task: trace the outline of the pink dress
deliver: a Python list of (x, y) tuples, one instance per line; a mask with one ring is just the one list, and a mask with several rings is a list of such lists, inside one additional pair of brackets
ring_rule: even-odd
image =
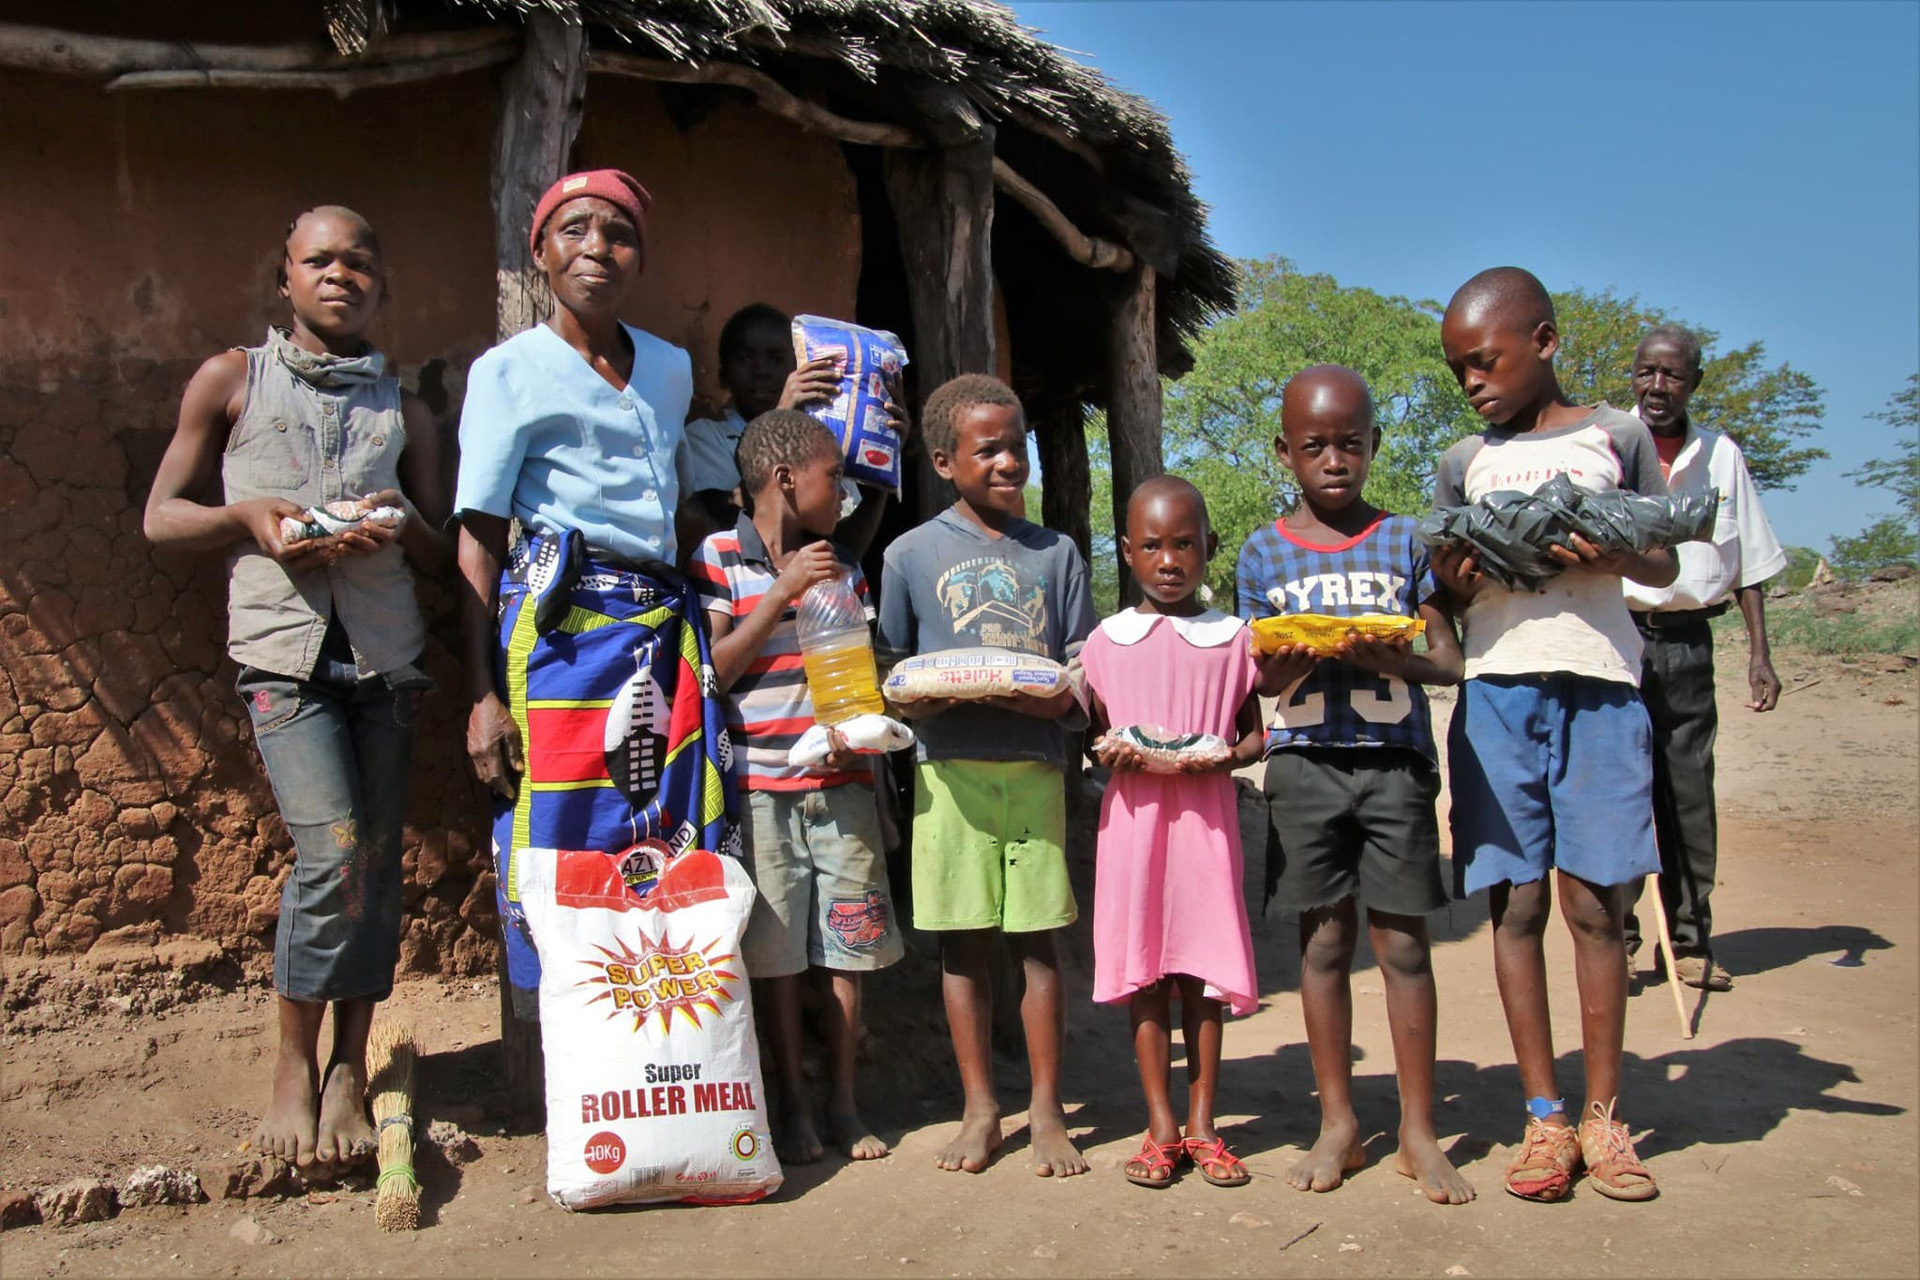
[[(1174, 775), (1115, 773), (1104, 794), (1098, 836), (1094, 913), (1094, 1000), (1117, 1002), (1173, 973), (1202, 979), (1209, 994), (1242, 1016), (1257, 1007), (1257, 985), (1243, 889), (1243, 866), (1235, 784), (1231, 774)], [(1111, 726), (1156, 725), (1174, 733), (1209, 733), (1236, 742), (1235, 717), (1257, 680), (1244, 622), (1214, 611), (1184, 619), (1126, 611), (1104, 620), (1080, 653), (1087, 680), (1106, 708)]]

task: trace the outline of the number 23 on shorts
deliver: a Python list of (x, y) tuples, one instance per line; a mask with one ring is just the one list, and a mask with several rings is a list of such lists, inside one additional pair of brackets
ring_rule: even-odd
[[(1357, 684), (1350, 692), (1350, 704), (1355, 714), (1371, 724), (1397, 724), (1408, 716), (1412, 709), (1410, 692), (1405, 682), (1397, 676), (1377, 676), (1370, 682), (1382, 687), (1369, 688)], [(1302, 730), (1322, 725), (1326, 719), (1326, 694), (1321, 691), (1302, 694), (1301, 687), (1310, 676), (1304, 676), (1282, 692), (1277, 702), (1275, 715), (1276, 727), (1291, 730)]]

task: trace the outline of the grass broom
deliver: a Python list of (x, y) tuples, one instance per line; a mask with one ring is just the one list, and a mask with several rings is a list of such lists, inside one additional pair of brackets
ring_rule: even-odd
[(377, 1021), (370, 1036), (368, 1050), (369, 1079), (368, 1090), (378, 1135), (378, 1171), (375, 1221), (385, 1231), (413, 1230), (418, 1228), (420, 1189), (413, 1166), (413, 1130), (412, 1107), (415, 1062), (419, 1053), (409, 1028), (402, 1024)]

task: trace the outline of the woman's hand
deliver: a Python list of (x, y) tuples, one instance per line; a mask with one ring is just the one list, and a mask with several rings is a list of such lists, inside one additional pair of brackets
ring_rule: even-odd
[(840, 362), (837, 357), (825, 356), (809, 361), (796, 368), (787, 378), (777, 406), (782, 409), (796, 409), (806, 404), (832, 400), (838, 396), (841, 381)]
[(490, 693), (474, 704), (470, 714), (467, 732), (467, 750), (477, 778), (487, 788), (510, 802), (516, 799), (518, 780), (525, 767), (519, 729), (497, 694)]
[(821, 539), (797, 550), (775, 579), (775, 590), (789, 602), (798, 598), (815, 585), (835, 578), (841, 573), (841, 566), (830, 542)]

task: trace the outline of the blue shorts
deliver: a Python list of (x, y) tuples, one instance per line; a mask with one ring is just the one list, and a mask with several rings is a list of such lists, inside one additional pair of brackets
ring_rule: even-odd
[(1531, 884), (1555, 868), (1592, 884), (1607, 886), (1635, 881), (1660, 868), (1653, 823), (1650, 720), (1637, 691), (1630, 685), (1562, 673), (1529, 677), (1481, 677), (1465, 681), (1449, 730), (1455, 887), (1462, 896), (1502, 883)]

